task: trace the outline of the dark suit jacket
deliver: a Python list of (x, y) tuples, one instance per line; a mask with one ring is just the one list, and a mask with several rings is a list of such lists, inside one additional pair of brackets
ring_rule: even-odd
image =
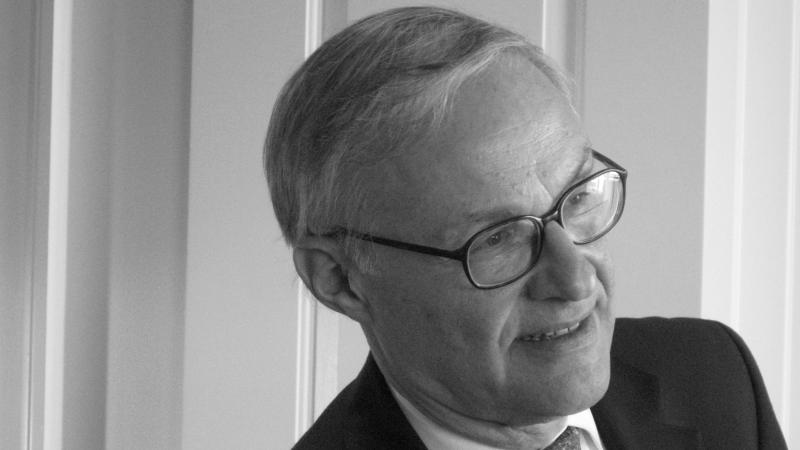
[[(785, 449), (786, 446), (756, 364), (740, 337), (720, 323), (696, 319), (647, 319), (617, 319), (612, 344), (611, 380), (608, 392), (592, 411), (603, 444), (607, 450), (625, 449)], [(295, 449), (426, 449), (399, 408), (371, 355), (358, 377), (342, 391), (297, 444)]]

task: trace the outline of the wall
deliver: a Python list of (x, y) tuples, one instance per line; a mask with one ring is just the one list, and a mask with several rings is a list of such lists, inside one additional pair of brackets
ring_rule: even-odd
[(303, 58), (304, 2), (243, 0), (230, 1), (198, 0), (193, 5), (191, 128), (191, 156), (189, 176), (189, 217), (187, 249), (185, 353), (183, 387), (183, 449), (255, 448), (288, 448), (293, 443), (297, 322), (297, 284), (289, 251), (283, 242), (272, 212), (261, 166), (261, 151), (270, 111), (279, 87)]
[(108, 300), (108, 332), (105, 448), (154, 449), (174, 449), (180, 446), (182, 413), (184, 294), (185, 284), (189, 146), (189, 115), (191, 55), (191, 3), (183, 0), (115, 1), (112, 25), (114, 46), (112, 115), (113, 119), (112, 158), (109, 174), (111, 182)]
[(18, 92), (30, 92), (28, 127), (33, 136), (27, 150), (31, 166), (27, 175), (37, 182), (24, 199), (31, 211), (32, 225), (25, 230), (26, 256), (31, 262), (27, 281), (30, 341), (24, 349), (30, 365), (28, 413), (23, 410), (23, 430), (30, 448), (134, 448), (173, 449), (180, 443), (183, 295), (185, 258), (186, 172), (188, 165), (188, 116), (190, 21), (189, 3), (180, 0), (134, 2), (81, 0), (53, 2), (42, 0), (29, 3), (35, 12), (33, 21), (22, 22), (36, 45), (27, 59), (33, 69), (29, 84), (17, 83)]
[(67, 268), (64, 370), (64, 446), (71, 448), (174, 448), (179, 439), (185, 209), (186, 197), (185, 173), (188, 155), (188, 102), (189, 10), (186, 2), (136, 2), (76, 1), (73, 6), (70, 129), (67, 244)]
[(800, 310), (795, 306), (800, 300), (797, 262), (800, 258), (798, 239), (800, 232), (800, 104), (800, 1), (766, 2), (737, 0), (726, 2), (714, 2), (710, 4), (706, 148), (703, 259), (703, 316), (721, 320), (740, 332), (759, 362), (760, 369), (790, 446), (797, 441), (800, 428), (800, 390), (794, 380), (800, 372), (797, 350), (800, 346)]
[(0, 406), (0, 448), (20, 448), (26, 439), (27, 387), (30, 310), (29, 297), (31, 261), (26, 253), (31, 242), (26, 231), (32, 227), (33, 211), (27, 201), (33, 188), (34, 162), (30, 151), (32, 129), (29, 125), (32, 110), (34, 35), (30, 30), (34, 28), (35, 12), (32, 3), (23, 1), (0, 3), (0, 88), (0, 212), (0, 314), (0, 396), (3, 400)]
[(67, 447), (93, 449), (102, 447), (105, 442), (108, 330), (107, 318), (109, 311), (108, 295), (111, 185), (109, 176), (113, 133), (112, 101), (113, 97), (111, 67), (113, 63), (112, 16), (112, 3), (97, 1), (74, 2), (71, 41), (72, 45), (70, 82), (69, 129), (66, 166), (52, 170), (66, 170), (68, 183), (64, 188), (66, 211), (66, 255), (64, 296), (63, 391), (63, 445)]
[(586, 127), (595, 148), (611, 157), (629, 171), (626, 210), (621, 221), (609, 237), (609, 247), (616, 264), (617, 280), (616, 308), (619, 316), (699, 316), (701, 306), (704, 164), (706, 59), (708, 24), (707, 3), (703, 1), (644, 2), (632, 0), (587, 1), (585, 39), (584, 118)]

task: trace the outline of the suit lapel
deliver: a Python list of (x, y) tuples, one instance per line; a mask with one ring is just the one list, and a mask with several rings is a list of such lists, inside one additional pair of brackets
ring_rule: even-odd
[(659, 385), (658, 378), (623, 362), (612, 356), (611, 380), (608, 391), (602, 400), (591, 409), (603, 444), (608, 450), (627, 449), (702, 449), (700, 433), (688, 423), (675, 418), (670, 412), (669, 398)]
[[(701, 437), (698, 431), (671, 411), (678, 410), (669, 404), (669, 394), (660, 387), (657, 377), (634, 367), (612, 356), (611, 380), (608, 391), (601, 401), (591, 409), (604, 447), (609, 450), (634, 449), (702, 449)], [(355, 382), (354, 402), (347, 421), (348, 449), (358, 450), (379, 448), (390, 449), (413, 449), (422, 450), (426, 448), (401, 411), (371, 355)]]
[(347, 421), (347, 433), (349, 437), (346, 444), (348, 449), (358, 450), (387, 449), (396, 449), (425, 450), (426, 448), (407, 420), (391, 393), (385, 380), (371, 354), (361, 372), (355, 381), (355, 389), (354, 402)]

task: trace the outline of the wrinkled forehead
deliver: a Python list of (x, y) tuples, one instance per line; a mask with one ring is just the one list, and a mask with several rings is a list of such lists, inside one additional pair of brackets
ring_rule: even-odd
[(568, 100), (545, 75), (528, 62), (517, 59), (495, 64), (463, 83), (452, 98), (445, 118), (440, 127), (412, 148), (405, 149), (383, 163), (369, 182), (380, 211), (394, 222), (414, 216), (426, 202), (435, 210), (438, 202), (453, 217), (471, 214), (485, 203), (502, 203), (505, 197), (515, 194), (545, 205), (580, 168), (586, 160), (587, 141), (575, 113)]
[[(481, 74), (466, 81), (453, 98), (450, 112), (443, 126), (430, 142), (440, 156), (455, 160), (477, 158), (481, 164), (490, 165), (504, 152), (515, 152), (519, 157), (531, 156), (542, 162), (560, 152), (569, 140), (585, 138), (577, 116), (565, 95), (539, 70), (527, 61), (517, 58), (508, 58), (491, 66)], [(461, 143), (468, 145), (451, 145)]]

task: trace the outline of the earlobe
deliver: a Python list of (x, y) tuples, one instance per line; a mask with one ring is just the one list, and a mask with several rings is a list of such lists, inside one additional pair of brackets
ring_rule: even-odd
[(369, 320), (368, 305), (363, 298), (351, 289), (349, 277), (352, 264), (349, 258), (345, 254), (338, 242), (324, 237), (307, 237), (295, 245), (293, 256), (296, 269), (306, 286), (318, 300), (328, 307), (361, 323)]

